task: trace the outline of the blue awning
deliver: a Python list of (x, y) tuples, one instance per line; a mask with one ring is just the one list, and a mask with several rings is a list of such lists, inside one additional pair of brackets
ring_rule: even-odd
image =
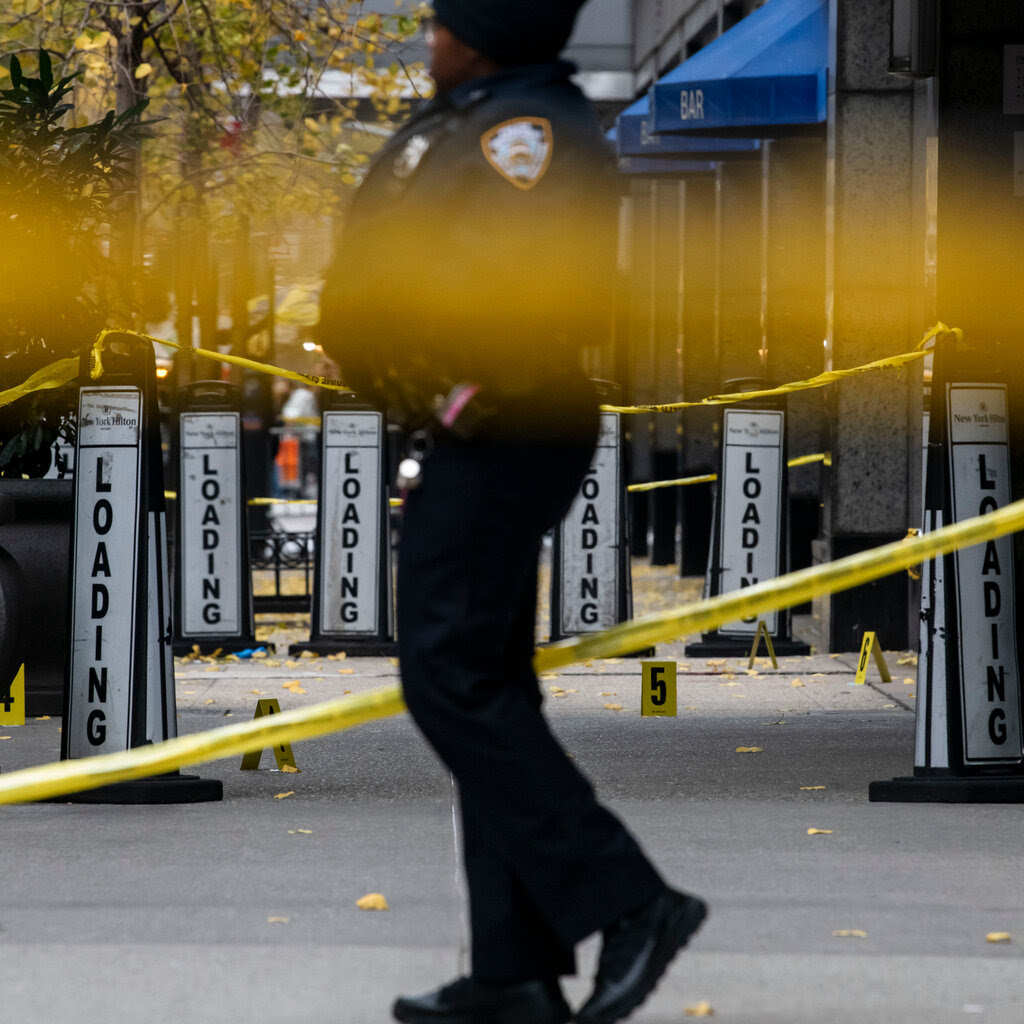
[(678, 156), (696, 160), (717, 159), (730, 159), (759, 156), (761, 142), (757, 139), (701, 137), (683, 136), (677, 134), (659, 135), (650, 131), (648, 126), (650, 105), (649, 96), (644, 96), (621, 113), (616, 122), (616, 147), (620, 157), (645, 157)]
[(733, 131), (769, 138), (785, 133), (781, 129), (825, 123), (827, 116), (828, 0), (771, 0), (658, 81), (653, 88), (652, 113), (648, 126), (654, 133)]

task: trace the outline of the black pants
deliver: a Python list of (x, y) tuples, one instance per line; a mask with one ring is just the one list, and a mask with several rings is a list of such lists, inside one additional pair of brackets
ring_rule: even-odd
[(455, 776), (460, 792), (469, 890), (473, 975), (493, 981), (513, 981), (575, 973), (574, 944), (656, 895), (664, 883), (619, 819), (596, 801), (593, 790), (551, 734), (541, 711), (541, 694), (532, 667), (538, 560), (543, 535), (564, 515), (587, 470), (593, 449), (587, 444), (483, 440), (464, 443), (444, 439), (425, 463), (422, 486), (408, 497), (399, 554), (398, 623), (402, 678), (407, 704), (420, 729)]

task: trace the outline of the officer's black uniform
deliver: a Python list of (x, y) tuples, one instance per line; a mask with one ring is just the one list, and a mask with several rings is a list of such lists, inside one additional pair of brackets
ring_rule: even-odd
[[(350, 384), (414, 429), (429, 423), (434, 447), (423, 463), (422, 484), (407, 496), (399, 554), (398, 629), (403, 685), (411, 715), (459, 781), (470, 897), (473, 975), (499, 983), (573, 973), (575, 943), (663, 891), (665, 885), (621, 823), (596, 801), (592, 790), (551, 734), (540, 712), (541, 697), (532, 666), (538, 559), (542, 537), (565, 513), (589, 466), (597, 424), (596, 401), (580, 370), (580, 348), (607, 335), (615, 208), (603, 138), (592, 108), (569, 79), (573, 66), (562, 62), (512, 69), (461, 87), (431, 104), (396, 134), (379, 155), (354, 199), (340, 253), (324, 290), (323, 340)], [(435, 402), (462, 381), (482, 385), (476, 404), (489, 414), (469, 438), (436, 426)]]

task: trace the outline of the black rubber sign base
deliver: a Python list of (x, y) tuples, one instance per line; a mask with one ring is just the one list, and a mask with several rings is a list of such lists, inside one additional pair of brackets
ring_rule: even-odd
[(172, 773), (155, 777), (120, 782), (55, 798), (47, 802), (71, 803), (134, 804), (166, 804), (212, 802), (223, 800), (223, 784), (220, 780), (200, 778), (196, 776)]
[(962, 777), (929, 778), (907, 777), (869, 783), (869, 802), (948, 803), (1024, 803), (1024, 776), (1010, 778)]

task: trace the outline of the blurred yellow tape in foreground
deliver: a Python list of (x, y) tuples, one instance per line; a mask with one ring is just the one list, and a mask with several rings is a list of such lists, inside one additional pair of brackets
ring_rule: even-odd
[(901, 540), (864, 552), (675, 609), (628, 621), (601, 633), (570, 638), (538, 649), (533, 666), (540, 672), (588, 659), (612, 657), (697, 632), (709, 631), (725, 623), (744, 618), (755, 618), (764, 612), (802, 603), (817, 595), (849, 589), (918, 564), (936, 556), (1024, 529), (1024, 499), (991, 513), (926, 534)]
[[(627, 622), (597, 635), (576, 637), (538, 649), (533, 663), (538, 672), (593, 658), (611, 657), (716, 627), (739, 618), (755, 617), (766, 611), (801, 603), (816, 595), (849, 589), (915, 565), (938, 555), (1024, 529), (1024, 499), (990, 513), (930, 533), (906, 539), (679, 608)], [(0, 776), (0, 804), (41, 800), (121, 781), (163, 773), (206, 761), (230, 757), (349, 728), (368, 721), (401, 713), (405, 708), (399, 687), (387, 687), (348, 699), (322, 703), (245, 723), (212, 730), (122, 752), (50, 764)]]
[(58, 388), (70, 383), (77, 378), (79, 370), (79, 360), (75, 358), (66, 358), (52, 363), (38, 370), (22, 383), (0, 392), (0, 409), (27, 395), (37, 391)]
[(392, 686), (351, 697), (284, 712), (249, 722), (176, 738), (122, 752), (53, 763), (0, 776), (0, 804), (42, 800), (109, 784), (173, 771), (182, 766), (225, 758), (349, 728), (370, 721), (398, 714), (406, 710), (399, 688)]

